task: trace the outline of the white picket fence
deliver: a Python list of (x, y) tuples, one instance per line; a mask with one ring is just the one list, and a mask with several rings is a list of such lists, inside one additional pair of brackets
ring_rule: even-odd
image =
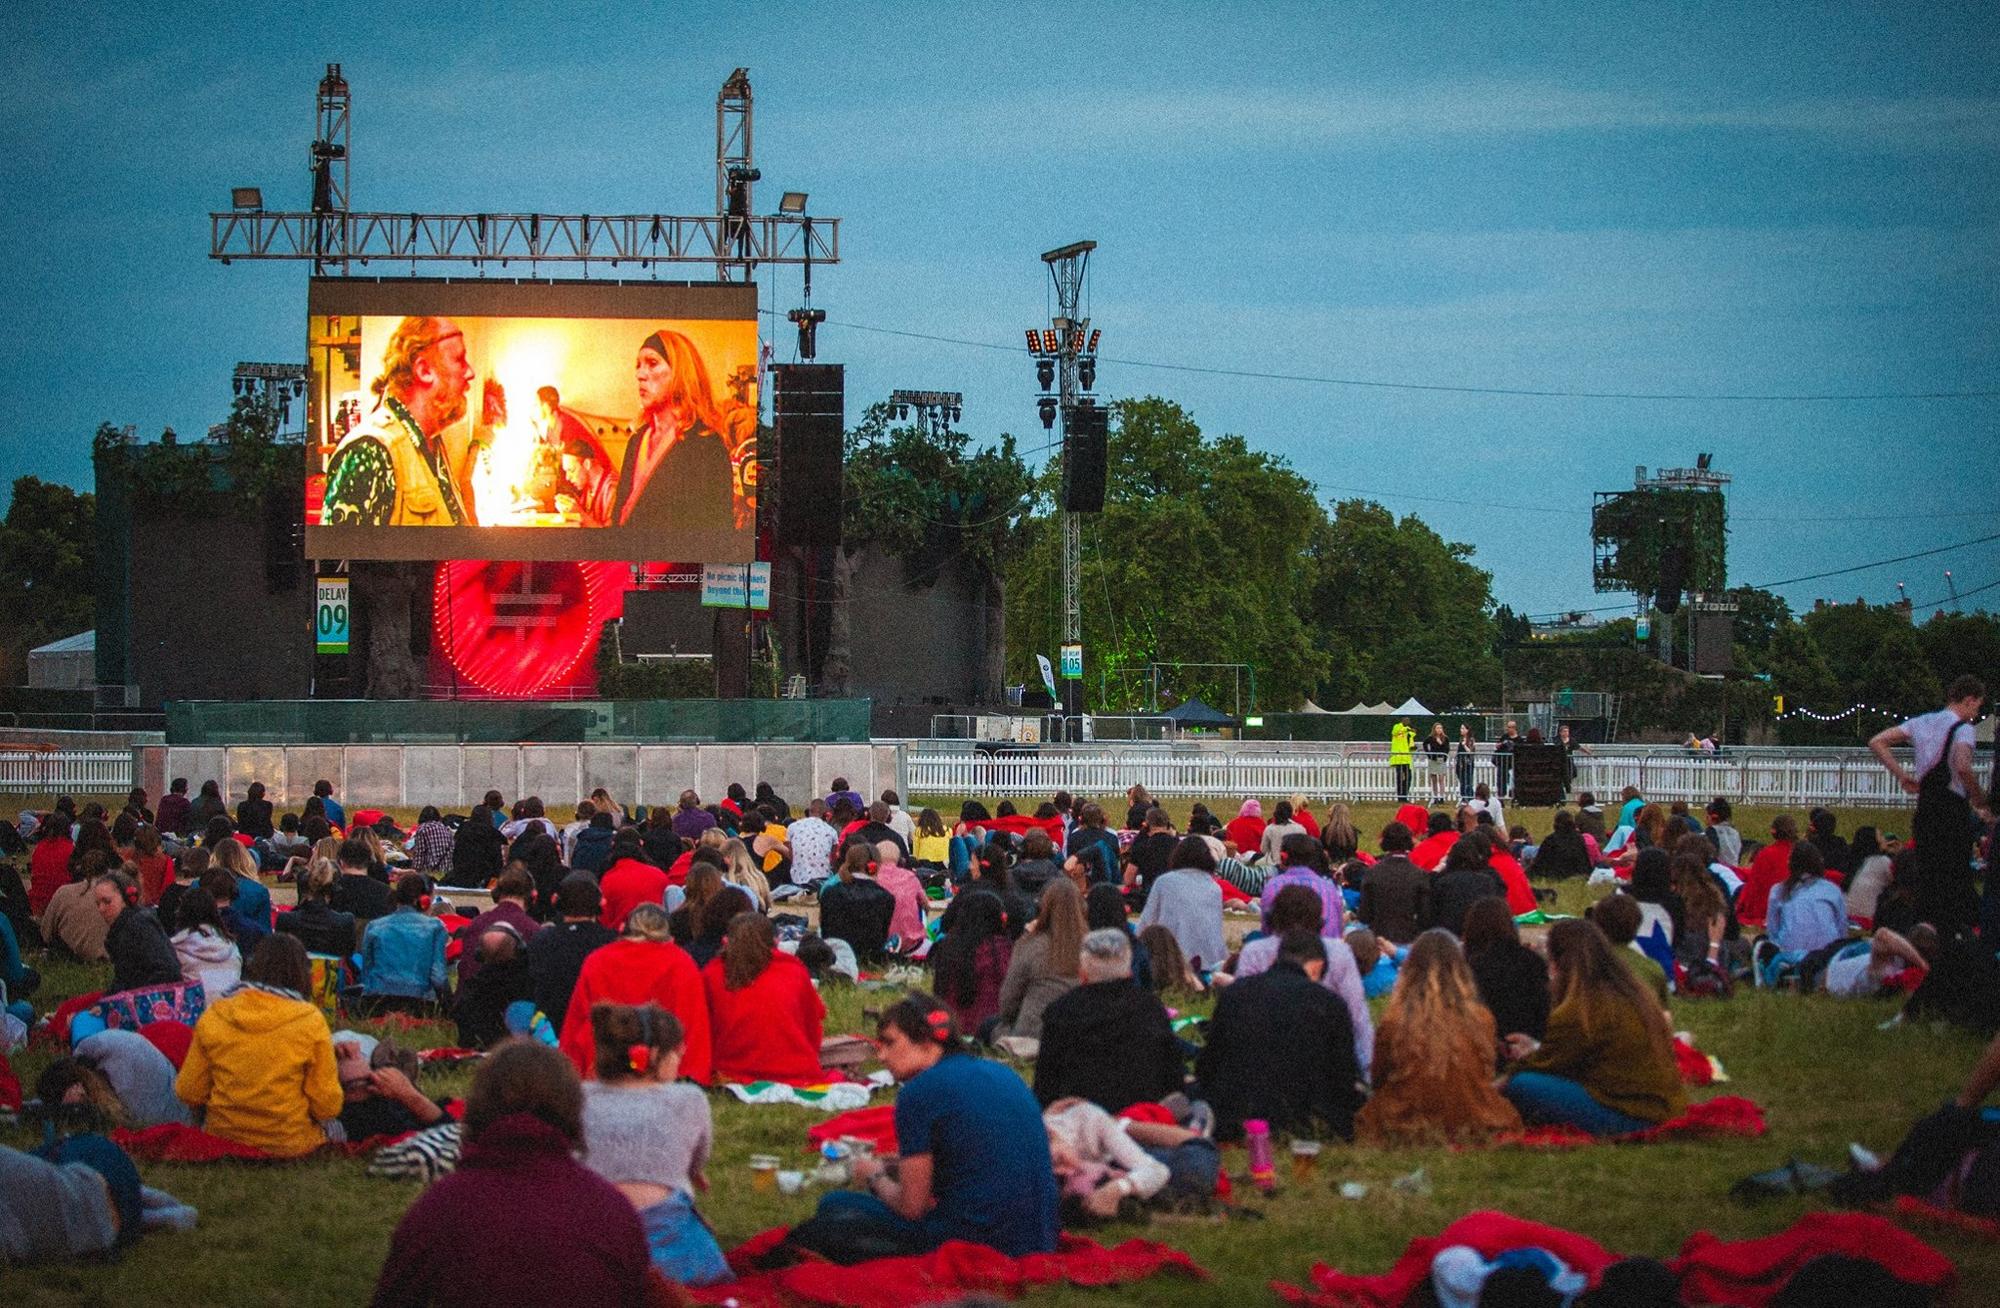
[[(1174, 753), (1136, 749), (995, 754), (928, 749), (911, 751), (906, 760), (907, 792), (919, 795), (1046, 796), (1060, 790), (1087, 796), (1119, 795), (1135, 783), (1160, 796), (1284, 796), (1298, 792), (1319, 800), (1393, 800), (1396, 781), (1384, 747), (1331, 747), (1322, 752), (1261, 753), (1230, 751)], [(1578, 775), (1571, 792), (1591, 791), (1601, 798), (1615, 797), (1629, 784), (1651, 799), (1700, 803), (1719, 795), (1738, 803), (1800, 807), (1814, 804), (1906, 808), (1914, 803), (1866, 750), (1764, 750), (1712, 757), (1594, 745), (1594, 754), (1577, 756)], [(1421, 758), (1413, 769), (1410, 797), (1421, 802), (1431, 794)], [(1474, 780), (1494, 784), (1498, 778), (1491, 758), (1483, 755), (1475, 764)], [(1447, 796), (1454, 800), (1460, 791), (1455, 771), (1447, 778)]]
[(0, 793), (11, 794), (122, 794), (133, 786), (133, 753), (128, 750), (0, 749)]

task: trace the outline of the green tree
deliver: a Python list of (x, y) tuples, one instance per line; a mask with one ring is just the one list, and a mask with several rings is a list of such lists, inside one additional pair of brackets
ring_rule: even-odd
[[(1843, 700), (1840, 682), (1809, 628), (1799, 622), (1780, 625), (1773, 639), (1770, 658), (1770, 691), (1783, 697), (1787, 713), (1801, 708), (1828, 715), (1840, 712), (1852, 701)], [(1846, 743), (1852, 738), (1853, 728), (1842, 723), (1821, 723), (1796, 714), (1778, 722), (1779, 739), (1785, 744), (1815, 744)]]
[(1958, 676), (1968, 674), (1980, 677), (1992, 689), (2000, 686), (2000, 617), (1987, 613), (1957, 614), (1936, 613), (1915, 632), (1939, 686), (1946, 687)]
[[(1148, 664), (1247, 664), (1254, 672), (1257, 707), (1293, 707), (1314, 689), (1328, 666), (1305, 621), (1311, 579), (1302, 545), (1322, 514), (1309, 484), (1280, 458), (1253, 450), (1238, 436), (1205, 437), (1185, 409), (1150, 396), (1113, 405), (1105, 511), (1084, 518), (1080, 583), (1086, 679), (1093, 709), (1111, 711), (1147, 708)], [(1022, 598), (1010, 627), (1009, 669), (1033, 682), (1036, 652), (1053, 655), (1061, 637), (1059, 483), (1053, 463), (1040, 477), (1037, 507), (1046, 510), (1029, 524), (1030, 543), (1012, 570), (1011, 593)], [(1160, 708), (1196, 696), (1231, 709), (1238, 678), (1229, 668), (1168, 670)]]
[(12, 686), (24, 682), (27, 651), (44, 643), (89, 630), (94, 622), (95, 551), (94, 496), (63, 485), (24, 475), (14, 480), (10, 507), (0, 526), (0, 671)]
[[(1860, 604), (1822, 606), (1805, 615), (1801, 624), (1811, 634), (1839, 685), (1836, 696), (1840, 702), (1820, 711), (1838, 712), (1853, 704), (1864, 704), (1896, 714), (1919, 712), (1936, 704), (1942, 691), (1926, 652), (1905, 614), (1898, 607)], [(1862, 730), (1868, 724), (1856, 721), (1855, 730)]]
[[(1359, 699), (1399, 701), (1413, 694), (1434, 708), (1498, 701), (1501, 663), (1494, 652), (1500, 628), (1491, 612), (1491, 574), (1471, 563), (1472, 546), (1446, 541), (1414, 515), (1399, 519), (1373, 501), (1349, 500), (1338, 503), (1331, 518), (1322, 517), (1308, 544), (1313, 574), (1308, 614), (1316, 639), (1329, 655), (1329, 675), (1316, 690), (1324, 704)], [(1510, 627), (1518, 632), (1525, 622), (1510, 613)]]
[(1744, 586), (1730, 589), (1722, 597), (1737, 603), (1738, 611), (1734, 619), (1732, 637), (1740, 670), (1756, 672), (1766, 671), (1772, 643), (1779, 628), (1792, 620), (1789, 605), (1783, 598), (1769, 591)]

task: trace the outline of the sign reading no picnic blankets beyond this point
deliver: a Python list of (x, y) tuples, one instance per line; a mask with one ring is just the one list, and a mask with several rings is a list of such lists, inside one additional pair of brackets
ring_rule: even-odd
[[(726, 608), (768, 610), (769, 604), (771, 571), (769, 562), (749, 564), (703, 564), (700, 604), (704, 606)], [(746, 569), (749, 573), (749, 594), (747, 604), (745, 595)]]

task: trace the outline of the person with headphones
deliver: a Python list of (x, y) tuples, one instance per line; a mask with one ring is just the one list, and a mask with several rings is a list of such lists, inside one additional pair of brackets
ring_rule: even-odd
[(93, 902), (108, 926), (104, 944), (114, 966), (110, 992), (121, 992), (145, 987), (178, 984), (183, 980), (179, 960), (172, 943), (154, 914), (141, 905), (141, 892), (137, 880), (121, 870), (101, 874), (92, 884)]

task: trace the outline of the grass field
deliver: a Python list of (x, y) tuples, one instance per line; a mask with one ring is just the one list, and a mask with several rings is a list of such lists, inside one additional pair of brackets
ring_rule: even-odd
[[(1313, 1183), (1246, 1202), (1260, 1217), (1156, 1220), (1097, 1233), (1109, 1241), (1139, 1234), (1186, 1250), (1212, 1274), (1207, 1282), (1156, 1280), (1122, 1290), (1054, 1290), (1032, 1296), (1035, 1304), (1274, 1304), (1268, 1280), (1303, 1282), (1315, 1260), (1362, 1272), (1385, 1269), (1408, 1242), (1475, 1208), (1496, 1208), (1581, 1231), (1620, 1251), (1670, 1256), (1696, 1228), (1734, 1239), (1779, 1231), (1811, 1202), (1791, 1199), (1752, 1209), (1732, 1205), (1725, 1192), (1736, 1178), (1795, 1157), (1838, 1165), (1849, 1140), (1892, 1146), (1906, 1124), (1955, 1091), (1980, 1050), (1977, 1040), (1956, 1032), (1916, 1027), (1880, 1030), (1895, 1005), (1742, 991), (1733, 1001), (1683, 1001), (1676, 1022), (1723, 1062), (1732, 1081), (1719, 1091), (1747, 1095), (1765, 1107), (1771, 1132), (1763, 1139), (1598, 1148), (1567, 1152), (1330, 1149)], [(366, 1298), (394, 1223), (416, 1193), (415, 1186), (367, 1180), (362, 1161), (342, 1159), (282, 1165), (150, 1166), (146, 1177), (201, 1209), (201, 1226), (190, 1234), (148, 1237), (116, 1264), (36, 1268), (0, 1277), (0, 1301), (9, 1304), (350, 1304)], [(794, 1107), (746, 1107), (723, 1095), (714, 1099), (718, 1145), (713, 1190), (701, 1205), (726, 1244), (809, 1214), (813, 1197), (754, 1194), (748, 1186), (747, 1158), (758, 1151), (805, 1159), (805, 1131), (817, 1114)], [(1961, 1268), (1959, 1303), (2000, 1303), (2000, 1246), (1927, 1233)], [(829, 1032), (861, 1030), (860, 1009), (881, 1006), (884, 995), (842, 987), (828, 991)], [(38, 1005), (99, 986), (102, 968), (53, 967)], [(464, 1092), (470, 1071), (428, 1074), (423, 1088), (439, 1096)], [(1843, 813), (1843, 830), (1865, 820), (1907, 830), (1906, 815)], [(1575, 912), (1596, 893), (1572, 882), (1563, 886), (1559, 908)], [(1422, 1167), (1429, 1193), (1391, 1191), (1389, 1181)], [(442, 1024), (418, 1030), (418, 1044), (450, 1044), (452, 1032)], [(1336, 1187), (1351, 1179), (1371, 1186), (1365, 1201), (1345, 1202)], [(1738, 826), (1754, 835), (1770, 821), (1767, 812), (1739, 812)], [(47, 1058), (38, 1052), (14, 1063), (30, 1085)], [(1361, 825), (1378, 829), (1389, 806), (1362, 806)], [(18, 1130), (3, 1137), (12, 1145), (30, 1143)], [(1539, 833), (1546, 812), (1526, 818)]]

